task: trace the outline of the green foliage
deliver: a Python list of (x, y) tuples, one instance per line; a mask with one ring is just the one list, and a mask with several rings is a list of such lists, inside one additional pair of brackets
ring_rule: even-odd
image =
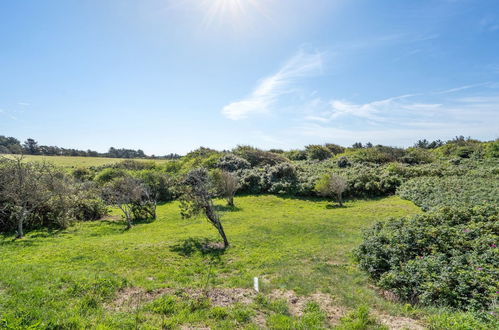
[(388, 330), (388, 328), (380, 323), (376, 318), (371, 315), (367, 306), (363, 305), (355, 310), (349, 313), (341, 319), (339, 324), (338, 329), (351, 330), (364, 330), (371, 329)]
[(110, 182), (115, 179), (125, 177), (127, 174), (125, 170), (124, 169), (116, 168), (104, 168), (104, 169), (97, 173), (94, 180), (98, 183), (100, 184), (104, 184)]
[(303, 150), (289, 150), (291, 151), (284, 152), (283, 155), (290, 160), (298, 161), (307, 159), (307, 152)]
[(224, 171), (233, 172), (241, 170), (248, 169), (251, 167), (251, 164), (245, 159), (237, 156), (233, 154), (226, 154), (220, 158), (217, 164), (217, 167)]
[(305, 150), (307, 154), (307, 158), (311, 160), (318, 160), (320, 161), (325, 160), (332, 157), (334, 155), (333, 154), (330, 149), (325, 146), (319, 145), (309, 145), (305, 147)]
[(480, 330), (499, 329), (499, 319), (493, 312), (485, 314), (480, 312), (480, 314), (468, 312), (452, 312), (448, 311), (446, 312), (440, 313), (433, 315), (428, 318), (429, 328), (431, 330), (449, 329), (462, 330)]
[(281, 155), (266, 151), (261, 150), (250, 146), (239, 146), (231, 150), (234, 154), (248, 161), (252, 167), (263, 166), (267, 165), (272, 166), (286, 161), (288, 160)]
[(499, 176), (496, 175), (483, 178), (468, 174), (464, 176), (450, 176), (436, 179), (435, 177), (420, 177), (412, 179), (404, 183), (398, 188), (397, 192), (402, 198), (410, 200), (425, 210), (441, 206), (450, 206), (462, 204), (471, 205), (471, 206), (484, 204), (499, 205)]
[(355, 252), (361, 268), (368, 272), (378, 285), (397, 294), (402, 299), (427, 305), (434, 305), (476, 310), (487, 309), (497, 297), (499, 286), (497, 280), (499, 273), (499, 251), (496, 246), (499, 233), (499, 210), (496, 206), (470, 208), (444, 208), (440, 210), (408, 218), (393, 219), (387, 222), (379, 222), (364, 234), (364, 241)]

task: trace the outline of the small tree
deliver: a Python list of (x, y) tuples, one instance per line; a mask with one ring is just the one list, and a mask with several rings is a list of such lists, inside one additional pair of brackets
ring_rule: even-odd
[(236, 175), (232, 173), (225, 171), (214, 171), (214, 177), (219, 195), (225, 198), (228, 206), (234, 206), (234, 198), (236, 191), (240, 188), (240, 184), (238, 179)]
[(146, 187), (140, 180), (129, 176), (123, 176), (115, 179), (104, 186), (103, 191), (103, 197), (108, 203), (117, 207), (123, 212), (127, 225), (126, 229), (132, 229), (133, 213), (134, 207), (141, 204), (143, 200), (147, 195)]
[(181, 214), (183, 218), (190, 218), (198, 214), (203, 213), (210, 223), (215, 227), (222, 238), (224, 243), (224, 248), (228, 248), (229, 244), (219, 217), (215, 210), (212, 199), (214, 194), (207, 170), (203, 168), (199, 168), (188, 173), (182, 182), (182, 194), (180, 199), (181, 203)]
[(347, 181), (342, 177), (334, 174), (332, 175), (326, 175), (321, 178), (316, 184), (315, 189), (319, 195), (326, 197), (330, 197), (335, 196), (339, 204), (339, 206), (343, 206), (342, 194), (346, 190), (347, 186)]
[(13, 159), (3, 159), (1, 164), (2, 170), (0, 174), (0, 193), (5, 204), (13, 208), (13, 215), (16, 221), (17, 233), (16, 238), (24, 238), (24, 224), (38, 207), (47, 201), (50, 197), (47, 187), (44, 181), (46, 172), (46, 164), (28, 163), (23, 162), (23, 157), (20, 156)]

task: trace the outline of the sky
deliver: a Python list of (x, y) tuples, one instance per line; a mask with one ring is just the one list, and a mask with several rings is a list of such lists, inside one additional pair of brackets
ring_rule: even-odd
[(216, 0), (1, 0), (0, 5), (0, 135), (13, 136), (21, 140), (32, 137), (41, 144), (105, 152), (110, 146), (142, 149), (148, 154), (186, 153), (201, 146), (227, 150), (238, 145), (286, 149), (301, 148), (308, 144), (335, 143), (346, 146), (358, 141), (395, 146), (408, 146), (422, 138), (447, 140), (459, 134), (489, 141), (499, 137), (499, 1), (495, 0)]

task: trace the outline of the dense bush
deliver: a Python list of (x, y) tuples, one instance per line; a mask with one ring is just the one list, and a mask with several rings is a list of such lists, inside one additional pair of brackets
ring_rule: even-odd
[(393, 292), (402, 299), (413, 302), (475, 310), (488, 308), (497, 297), (499, 289), (499, 252), (497, 246), (499, 231), (499, 208), (491, 206), (470, 208), (446, 208), (416, 216), (391, 220), (377, 223), (365, 233), (363, 242), (354, 253), (362, 269), (368, 272), (380, 287)]
[(245, 159), (237, 156), (233, 154), (227, 154), (223, 156), (218, 160), (217, 167), (225, 171), (232, 172), (240, 170), (247, 169), (251, 167), (251, 164)]
[(267, 191), (271, 193), (286, 194), (291, 194), (295, 192), (297, 188), (298, 184), (298, 179), (295, 167), (291, 164), (287, 163), (282, 163), (275, 166), (266, 168), (267, 172), (266, 179), (269, 187)]
[(420, 177), (409, 180), (400, 186), (397, 191), (398, 195), (405, 199), (410, 200), (425, 210), (435, 207), (442, 206), (450, 206), (460, 204), (474, 205), (485, 204), (499, 205), (499, 176), (492, 176), (483, 178), (468, 174), (465, 176), (449, 176), (436, 179), (433, 177)]
[(0, 164), (0, 232), (17, 232), (17, 236), (21, 238), (26, 230), (41, 228), (65, 228), (76, 220), (94, 220), (100, 218), (107, 213), (107, 209), (100, 199), (92, 183), (81, 183), (63, 171), (47, 164), (29, 163), (23, 163), (21, 158), (14, 160), (3, 160)]
[(283, 155), (284, 156), (290, 160), (294, 160), (297, 161), (301, 160), (305, 160), (307, 159), (307, 155), (306, 151), (302, 150), (289, 150), (291, 151), (284, 152)]
[(239, 146), (232, 150), (234, 154), (246, 160), (250, 163), (252, 167), (259, 166), (263, 166), (267, 165), (272, 166), (284, 162), (288, 161), (286, 158), (279, 154), (261, 150), (250, 146)]
[(307, 154), (307, 158), (311, 160), (317, 160), (321, 161), (332, 157), (333, 153), (327, 147), (320, 145), (309, 145), (305, 147), (305, 149)]

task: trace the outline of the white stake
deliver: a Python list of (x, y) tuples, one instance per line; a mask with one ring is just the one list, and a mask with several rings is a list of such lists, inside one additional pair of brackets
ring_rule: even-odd
[(258, 277), (254, 277), (254, 290), (257, 292), (259, 292), (259, 284)]

